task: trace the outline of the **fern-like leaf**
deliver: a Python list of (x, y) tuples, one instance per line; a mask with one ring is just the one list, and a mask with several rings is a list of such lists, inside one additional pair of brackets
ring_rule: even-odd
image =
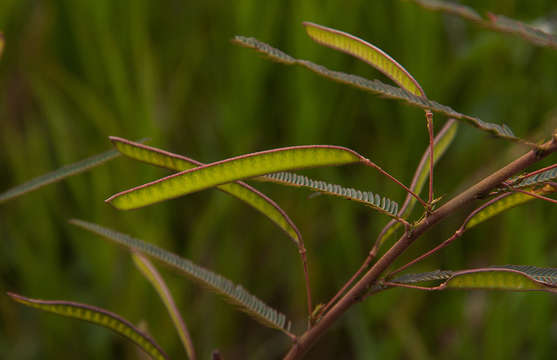
[(161, 360), (169, 358), (156, 342), (151, 337), (140, 330), (127, 320), (116, 314), (100, 308), (85, 304), (67, 301), (62, 301), (42, 300), (29, 298), (13, 293), (6, 293), (11, 299), (24, 305), (63, 316), (83, 320), (109, 329), (123, 336), (136, 344), (153, 359)]
[[(436, 136), (434, 140), (434, 166), (445, 153), (453, 141), (456, 136), (458, 124), (454, 119), (449, 119)], [(429, 166), (430, 160), (428, 147), (424, 153), (414, 175), (410, 188), (415, 193), (420, 194), (429, 176)], [(384, 227), (379, 236), (374, 247), (378, 248), (399, 229), (401, 225), (399, 222), (391, 221)], [(408, 218), (416, 203), (416, 199), (411, 196), (407, 196), (398, 215), (399, 217)]]
[(339, 185), (311, 179), (305, 176), (300, 175), (288, 172), (279, 172), (262, 176), (255, 179), (256, 180), (271, 182), (288, 186), (308, 188), (307, 189), (332, 196), (341, 197), (353, 201), (359, 202), (389, 216), (399, 219), (397, 215), (398, 211), (398, 203), (385, 197), (370, 192), (362, 191), (344, 187)]
[(132, 258), (137, 268), (153, 286), (163, 302), (172, 320), (189, 359), (194, 360), (196, 359), (195, 351), (186, 325), (176, 305), (171, 293), (162, 277), (151, 262), (139, 252), (132, 252)]
[(523, 37), (526, 40), (536, 45), (557, 48), (557, 36), (545, 32), (525, 23), (500, 15), (488, 13), (488, 19), (485, 19), (470, 7), (446, 1), (432, 0), (410, 0), (413, 2), (426, 9), (440, 11), (459, 16), (472, 21), (484, 27), (497, 31), (511, 34)]
[[(299, 231), (293, 222), (284, 211), (271, 199), (259, 191), (244, 182), (238, 181), (237, 182), (225, 184), (217, 186), (218, 189), (248, 204), (267, 217), (278, 226), (299, 246), (303, 240)], [(193, 159), (152, 147), (117, 137), (110, 137), (110, 139), (117, 149), (125, 156), (150, 164), (177, 171), (182, 171), (205, 165)]]
[(419, 84), (406, 69), (391, 57), (380, 49), (373, 45), (359, 38), (347, 33), (320, 25), (309, 22), (304, 22), (307, 34), (315, 41), (321, 44), (340, 51), (344, 52), (360, 59), (374, 67), (393, 80), (399, 86), (412, 94), (425, 97), (425, 93)]
[[(501, 213), (514, 207), (537, 198), (520, 192), (516, 192), (505, 194), (499, 200), (494, 202), (477, 213), (469, 219), (464, 228), (465, 231)], [(526, 190), (539, 195), (548, 195), (557, 192), (557, 187), (548, 184), (540, 188), (529, 188)]]
[(553, 167), (545, 171), (543, 171), (532, 176), (529, 176), (523, 179), (516, 184), (512, 185), (513, 188), (520, 188), (529, 187), (541, 184), (545, 182), (551, 181), (557, 179), (557, 167)]
[(277, 149), (244, 155), (190, 169), (114, 195), (106, 200), (116, 208), (124, 210), (134, 209), (187, 194), (243, 179), (275, 172), (286, 170), (323, 166), (338, 165), (369, 161), (352, 150), (343, 147), (322, 145), (313, 145), (309, 146), (297, 146)]
[(200, 283), (219, 294), (261, 323), (272, 328), (280, 330), (292, 338), (294, 337), (290, 332), (291, 322), (287, 321), (285, 316), (269, 306), (259, 299), (245, 290), (242, 286), (236, 285), (231, 281), (218, 274), (197, 265), (190, 261), (149, 243), (133, 238), (125, 234), (108, 229), (96, 224), (90, 223), (81, 220), (71, 219), (70, 223), (115, 242), (127, 248), (144, 254), (156, 259), (169, 266), (179, 270), (190, 278)]
[(85, 159), (40, 176), (33, 179), (8, 190), (5, 192), (0, 194), (0, 203), (7, 201), (38, 189), (49, 184), (57, 182), (69, 177), (83, 172), (90, 169), (98, 166), (121, 155), (115, 150), (110, 150), (105, 152)]
[(297, 59), (273, 47), (254, 38), (240, 36), (236, 36), (233, 41), (241, 46), (253, 49), (264, 54), (272, 60), (289, 65), (300, 65), (326, 78), (356, 87), (385, 97), (404, 101), (408, 104), (427, 110), (434, 111), (459, 120), (501, 138), (525, 144), (531, 147), (536, 147), (537, 145), (522, 139), (516, 137), (508, 126), (504, 124), (502, 125), (486, 122), (474, 117), (460, 113), (447, 106), (438, 103), (421, 96), (417, 96), (401, 88), (389, 85), (377, 80), (370, 80), (356, 75), (330, 70), (325, 67), (306, 60)]
[[(542, 268), (533, 266), (519, 265), (506, 265), (504, 266), (497, 266), (456, 271), (438, 271), (415, 274), (406, 274), (396, 278), (386, 283), (387, 286), (395, 286), (399, 285), (426, 290), (463, 289), (482, 289), (497, 290), (520, 291), (544, 291), (557, 293), (557, 268)], [(426, 281), (435, 281), (440, 280), (442, 284), (432, 287), (424, 287), (412, 285), (413, 284)]]

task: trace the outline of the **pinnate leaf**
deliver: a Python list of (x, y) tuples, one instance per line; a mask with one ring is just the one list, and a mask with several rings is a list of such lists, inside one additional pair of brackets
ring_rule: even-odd
[(542, 268), (533, 266), (519, 265), (506, 265), (483, 268), (454, 271), (438, 271), (414, 274), (406, 274), (389, 281), (391, 285), (397, 284), (406, 285), (413, 287), (415, 283), (440, 280), (441, 284), (437, 286), (429, 287), (417, 287), (425, 290), (464, 289), (482, 289), (497, 290), (520, 291), (538, 291), (557, 292), (557, 268)]
[[(301, 234), (293, 222), (283, 210), (271, 199), (259, 191), (244, 182), (238, 181), (217, 186), (218, 189), (235, 197), (251, 206), (266, 216), (284, 231), (299, 246), (302, 241)], [(177, 171), (182, 171), (205, 165), (193, 159), (135, 142), (116, 137), (109, 137), (119, 152), (128, 157), (150, 164)]]
[(15, 301), (28, 306), (67, 317), (74, 318), (90, 322), (107, 328), (121, 335), (135, 343), (153, 359), (160, 360), (169, 358), (153, 339), (140, 330), (127, 320), (118, 315), (103, 309), (89, 305), (75, 302), (65, 301), (40, 300), (29, 298), (12, 293), (7, 294)]
[[(494, 202), (480, 211), (470, 218), (464, 228), (465, 231), (511, 208), (532, 200), (536, 199), (535, 197), (519, 192), (509, 193), (502, 196), (500, 200)], [(548, 184), (540, 188), (532, 188), (526, 189), (529, 191), (539, 195), (545, 195), (557, 192), (557, 187)]]
[(298, 187), (302, 187), (328, 195), (344, 198), (353, 201), (361, 203), (389, 216), (394, 217), (398, 220), (398, 203), (385, 197), (369, 192), (344, 187), (337, 184), (333, 184), (318, 180), (314, 180), (304, 176), (288, 172), (279, 172), (256, 178), (256, 180), (271, 182), (288, 186)]
[(488, 19), (485, 19), (470, 7), (448, 1), (430, 0), (410, 0), (426, 9), (440, 11), (459, 16), (472, 21), (484, 27), (497, 31), (520, 36), (526, 40), (536, 45), (551, 47), (557, 49), (557, 36), (548, 33), (523, 22), (519, 21), (500, 15), (488, 13)]
[(193, 168), (117, 194), (106, 200), (116, 208), (126, 210), (137, 208), (227, 183), (260, 175), (286, 170), (323, 166), (349, 164), (368, 160), (351, 150), (343, 147), (323, 145), (312, 145), (308, 146), (297, 146), (277, 149), (239, 156), (225, 160)]
[(56, 170), (40, 176), (33, 179), (8, 190), (5, 192), (0, 194), (0, 203), (7, 201), (38, 189), (52, 183), (58, 182), (70, 176), (78, 174), (102, 164), (121, 155), (115, 150), (110, 150), (94, 156), (93, 156), (63, 167)]
[(377, 69), (393, 80), (399, 86), (409, 92), (417, 96), (425, 96), (425, 93), (419, 84), (404, 67), (387, 54), (377, 47), (359, 38), (347, 33), (309, 22), (304, 22), (307, 34), (315, 41), (321, 44), (346, 53), (356, 57), (364, 61)]
[(235, 36), (234, 42), (241, 46), (253, 49), (258, 52), (262, 53), (272, 60), (289, 65), (299, 65), (308, 69), (326, 78), (356, 87), (385, 97), (404, 101), (410, 105), (440, 113), (467, 123), (473, 126), (489, 133), (495, 136), (516, 142), (525, 144), (531, 147), (536, 147), (536, 144), (526, 141), (515, 136), (510, 128), (504, 124), (502, 125), (486, 122), (474, 117), (460, 113), (447, 106), (438, 103), (421, 96), (417, 96), (401, 88), (389, 85), (377, 80), (370, 80), (356, 75), (330, 70), (325, 67), (306, 60), (297, 59), (273, 47), (254, 38), (241, 36)]
[(242, 286), (236, 285), (222, 276), (195, 264), (189, 260), (180, 257), (170, 252), (151, 244), (93, 223), (86, 222), (81, 220), (71, 219), (70, 223), (101, 236), (134, 251), (142, 253), (156, 259), (165, 264), (180, 271), (191, 279), (198, 282), (219, 294), (261, 323), (265, 325), (279, 330), (291, 337), (294, 336), (289, 332), (291, 323), (287, 320), (285, 316), (269, 306), (259, 299), (245, 290)]

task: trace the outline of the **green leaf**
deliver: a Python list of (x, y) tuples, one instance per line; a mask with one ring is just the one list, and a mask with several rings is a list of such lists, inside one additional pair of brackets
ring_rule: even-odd
[(488, 13), (489, 19), (485, 19), (479, 15), (476, 11), (469, 7), (447, 1), (429, 0), (412, 0), (413, 2), (426, 9), (440, 11), (459, 16), (472, 21), (484, 27), (497, 31), (520, 36), (526, 40), (536, 45), (557, 48), (557, 36), (550, 34), (525, 23), (499, 15)]
[(369, 192), (362, 191), (344, 187), (339, 185), (311, 179), (305, 176), (300, 175), (288, 172), (280, 172), (262, 176), (254, 179), (260, 181), (271, 182), (288, 186), (299, 187), (303, 187), (320, 193), (343, 198), (361, 203), (389, 216), (398, 219), (398, 203), (385, 197)]
[(70, 223), (108, 239), (134, 251), (140, 252), (156, 259), (169, 266), (179, 270), (193, 280), (198, 282), (221, 295), (227, 300), (236, 305), (243, 311), (264, 325), (280, 330), (292, 338), (293, 336), (290, 331), (291, 322), (287, 321), (285, 316), (269, 306), (259, 299), (245, 290), (242, 286), (236, 285), (229, 280), (220, 275), (201, 267), (186, 259), (180, 257), (170, 252), (156, 246), (131, 237), (127, 235), (108, 229), (96, 224), (90, 223), (81, 220), (71, 219)]
[(286, 170), (322, 166), (348, 164), (368, 160), (353, 151), (339, 146), (312, 145), (310, 146), (297, 146), (277, 149), (244, 155), (190, 169), (114, 195), (106, 200), (116, 208), (124, 210), (134, 209), (227, 183), (260, 175)]
[(289, 65), (300, 65), (326, 78), (353, 86), (385, 97), (404, 101), (408, 104), (424, 109), (440, 113), (450, 117), (458, 119), (495, 136), (516, 142), (525, 144), (531, 147), (536, 147), (537, 145), (522, 139), (516, 137), (508, 126), (486, 122), (474, 117), (457, 112), (449, 107), (423, 97), (415, 95), (401, 88), (385, 84), (378, 80), (371, 80), (355, 75), (334, 71), (306, 60), (297, 59), (273, 47), (254, 38), (239, 36), (235, 36), (234, 42), (241, 46), (253, 49), (268, 56), (272, 60)]
[(144, 276), (153, 286), (162, 300), (171, 318), (178, 333), (180, 339), (190, 360), (196, 359), (195, 351), (186, 325), (178, 309), (177, 308), (171, 293), (163, 279), (151, 262), (144, 256), (137, 252), (132, 252), (132, 258), (136, 266)]
[(135, 343), (153, 359), (169, 359), (166, 354), (154, 340), (140, 330), (127, 320), (118, 315), (103, 309), (89, 305), (80, 303), (65, 301), (53, 301), (33, 299), (12, 293), (7, 293), (13, 300), (22, 304), (48, 312), (54, 313), (63, 316), (87, 321), (107, 328), (121, 335)]
[(557, 167), (554, 167), (540, 173), (525, 178), (520, 181), (516, 184), (510, 185), (514, 188), (519, 188), (535, 186), (548, 181), (557, 180)]
[[(239, 181), (238, 182), (225, 184), (217, 186), (218, 189), (235, 197), (253, 207), (267, 217), (284, 231), (298, 245), (302, 244), (301, 234), (293, 222), (279, 206), (272, 200), (254, 188), (243, 182)], [(119, 151), (126, 156), (149, 164), (158, 166), (172, 170), (182, 171), (205, 165), (195, 160), (159, 149), (116, 137), (109, 138)]]
[(425, 97), (425, 93), (419, 84), (410, 74), (407, 70), (387, 54), (375, 46), (359, 38), (347, 33), (309, 22), (303, 22), (307, 33), (315, 42), (346, 53), (358, 58), (376, 68), (390, 78), (402, 88), (415, 95)]
[[(471, 217), (464, 228), (465, 231), (511, 208), (532, 200), (536, 199), (536, 198), (526, 194), (518, 192), (513, 193), (508, 193), (500, 196), (500, 200), (494, 202)], [(557, 187), (548, 184), (543, 187), (536, 189), (532, 188), (526, 190), (541, 195), (545, 195), (557, 192)]]
[(22, 184), (10, 189), (5, 192), (0, 194), (0, 203), (4, 202), (40, 188), (49, 184), (57, 182), (73, 175), (78, 174), (102, 164), (121, 155), (115, 150), (109, 150), (109, 151), (93, 156), (69, 165), (67, 165), (59, 169), (40, 176)]
[[(458, 128), (458, 123), (453, 119), (449, 119), (436, 136), (434, 140), (434, 167), (445, 153), (455, 138)], [(422, 191), (429, 177), (429, 146), (424, 153), (414, 175), (410, 188), (414, 192), (418, 194)], [(376, 246), (378, 248), (402, 226), (399, 222), (391, 221), (384, 228), (378, 238)], [(408, 218), (417, 201), (414, 197), (407, 195), (404, 203), (398, 215), (403, 218)]]
[(455, 271), (437, 271), (424, 273), (403, 275), (392, 280), (385, 285), (397, 286), (395, 284), (407, 285), (410, 287), (415, 287), (413, 284), (426, 281), (442, 280), (441, 284), (433, 287), (416, 287), (424, 290), (465, 289), (480, 289), (497, 290), (520, 291), (544, 291), (557, 293), (557, 268), (541, 268), (533, 266), (517, 265), (506, 265), (483, 268)]

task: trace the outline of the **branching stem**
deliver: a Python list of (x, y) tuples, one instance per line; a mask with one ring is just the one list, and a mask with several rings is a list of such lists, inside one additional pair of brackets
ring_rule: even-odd
[(529, 152), (467, 189), (444, 204), (438, 209), (417, 223), (408, 235), (403, 235), (360, 279), (355, 285), (342, 296), (320, 320), (316, 325), (302, 335), (285, 356), (284, 360), (293, 360), (302, 358), (306, 353), (333, 324), (343, 314), (353, 305), (362, 298), (383, 272), (418, 238), (436, 224), (474, 200), (481, 194), (485, 194), (512, 176), (520, 172), (557, 150), (557, 135), (552, 140)]

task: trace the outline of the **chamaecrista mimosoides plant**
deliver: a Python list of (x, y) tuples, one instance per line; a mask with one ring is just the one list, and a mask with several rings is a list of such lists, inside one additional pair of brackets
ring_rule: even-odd
[[(153, 286), (163, 301), (175, 326), (188, 358), (196, 359), (193, 341), (168, 288), (147, 256), (173, 268), (217, 293), (262, 324), (281, 331), (293, 341), (285, 359), (300, 359), (344, 312), (354, 304), (378, 292), (397, 287), (404, 287), (429, 291), (449, 289), (491, 289), (515, 291), (541, 291), (557, 293), (557, 269), (522, 265), (508, 265), (460, 270), (440, 270), (422, 273), (395, 275), (461, 237), (467, 230), (508, 209), (534, 199), (557, 203), (550, 195), (557, 192), (557, 163), (528, 173), (521, 172), (557, 150), (557, 130), (544, 142), (535, 143), (516, 137), (507, 126), (489, 123), (461, 113), (427, 98), (421, 86), (403, 67), (380, 49), (352, 35), (308, 22), (303, 24), (309, 36), (316, 42), (359, 58), (391, 78), (399, 87), (332, 70), (305, 60), (300, 60), (253, 38), (238, 36), (233, 41), (264, 54), (273, 60), (289, 65), (300, 65), (322, 76), (424, 109), (430, 142), (408, 187), (366, 157), (346, 147), (323, 145), (293, 146), (244, 155), (208, 164), (137, 142), (110, 136), (115, 149), (78, 162), (37, 178), (0, 194), (0, 203), (14, 198), (45, 185), (92, 168), (123, 154), (130, 158), (175, 171), (173, 175), (112, 195), (106, 202), (121, 210), (135, 209), (214, 187), (247, 203), (276, 224), (294, 242), (301, 257), (307, 300), (307, 329), (301, 334), (294, 334), (286, 316), (224, 277), (154, 245), (90, 222), (74, 219), (70, 223), (114, 242), (128, 249), (137, 268)], [(382, 229), (362, 266), (327, 303), (313, 306), (309, 278), (310, 271), (301, 234), (287, 214), (272, 200), (242, 180), (273, 183), (301, 188), (359, 203), (393, 219)], [(451, 199), (443, 202), (434, 197), (433, 168), (455, 138), (459, 120), (496, 136), (531, 147), (528, 152)], [(117, 314), (89, 305), (74, 302), (31, 299), (17, 294), (7, 293), (14, 301), (46, 311), (91, 322), (109, 328), (134, 342), (154, 359), (168, 359), (167, 355), (149, 335)], [(403, 205), (381, 195), (309, 178), (289, 171), (306, 168), (359, 163), (374, 169), (408, 193)], [(408, 246), (441, 220), (476, 200), (486, 200), (469, 214), (452, 236), (431, 250), (400, 267), (385, 274), (386, 270)], [(554, 47), (557, 39), (519, 22), (490, 14), (486, 21), (469, 8), (431, 1), (414, 1), (429, 9), (446, 11), (474, 21), (494, 30), (516, 33), (539, 45)], [(433, 112), (450, 117), (435, 137), (433, 130)], [(403, 235), (377, 260), (378, 251), (400, 228)], [(423, 208), (423, 215), (417, 220), (409, 219), (412, 209), (419, 203)], [(419, 196), (427, 182), (428, 200)], [(4, 41), (0, 35), (0, 56)], [(214, 353), (215, 360), (221, 357)]]

